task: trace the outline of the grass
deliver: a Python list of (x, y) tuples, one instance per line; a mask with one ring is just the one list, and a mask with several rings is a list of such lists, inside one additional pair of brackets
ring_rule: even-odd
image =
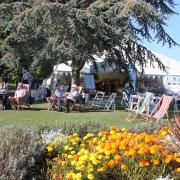
[(15, 90), (16, 89), (16, 85), (15, 82), (11, 82), (13, 81), (9, 82), (8, 83), (8, 89), (11, 90)]
[(45, 103), (43, 104), (33, 104), (29, 109), (27, 108), (22, 111), (7, 110), (3, 111), (0, 110), (0, 128), (10, 126), (15, 126), (19, 127), (26, 128), (30, 127), (37, 128), (40, 126), (47, 126), (54, 127), (63, 125), (64, 123), (73, 125), (71, 124), (81, 123), (85, 122), (100, 123), (103, 125), (108, 126), (115, 125), (115, 126), (128, 128), (132, 127), (139, 122), (143, 121), (139, 119), (131, 123), (125, 120), (125, 118), (127, 114), (128, 113), (122, 110), (110, 111), (85, 111), (81, 112), (77, 111), (72, 111), (71, 113), (67, 113), (54, 111), (48, 111), (47, 109), (48, 105), (49, 104)]

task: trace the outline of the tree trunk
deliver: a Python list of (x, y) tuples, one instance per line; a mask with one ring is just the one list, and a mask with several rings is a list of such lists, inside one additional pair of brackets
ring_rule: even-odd
[(81, 85), (80, 84), (80, 70), (77, 70), (72, 68), (72, 73), (71, 84)]

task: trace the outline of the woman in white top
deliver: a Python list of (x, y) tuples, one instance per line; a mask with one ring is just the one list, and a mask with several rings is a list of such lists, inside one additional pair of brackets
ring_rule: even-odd
[(20, 110), (20, 106), (22, 102), (26, 96), (27, 92), (25, 88), (23, 88), (23, 84), (21, 83), (20, 85), (19, 83), (16, 91), (14, 97), (13, 96), (9, 96), (9, 99), (11, 104), (14, 108), (16, 110)]

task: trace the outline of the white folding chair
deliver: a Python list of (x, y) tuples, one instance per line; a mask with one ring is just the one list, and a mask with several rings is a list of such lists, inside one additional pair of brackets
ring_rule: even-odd
[(106, 92), (101, 91), (97, 91), (96, 96), (95, 94), (95, 99), (94, 97), (91, 105), (92, 109), (94, 105), (95, 107), (99, 108), (103, 108), (103, 103), (102, 105), (104, 97), (105, 93)]
[(113, 110), (117, 109), (116, 108), (115, 102), (115, 98), (117, 94), (118, 93), (112, 93), (109, 99), (105, 101), (106, 103), (104, 109), (108, 110), (112, 107)]
[(122, 96), (121, 105), (124, 106), (128, 107), (129, 106), (129, 102), (127, 94), (124, 92), (123, 91)]
[(47, 94), (47, 91), (45, 86), (40, 86), (38, 89), (37, 93), (35, 97), (35, 101), (37, 101), (45, 99)]

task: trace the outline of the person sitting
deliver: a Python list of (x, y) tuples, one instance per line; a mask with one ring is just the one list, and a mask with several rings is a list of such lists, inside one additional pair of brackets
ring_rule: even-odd
[(70, 111), (69, 105), (70, 103), (74, 104), (79, 96), (78, 88), (74, 83), (71, 87), (71, 91), (66, 95), (65, 105), (65, 109), (64, 112), (66, 113)]
[(2, 78), (0, 78), (0, 92), (4, 92), (5, 91), (4, 86), (4, 84)]
[(131, 88), (129, 83), (126, 83), (124, 89), (123, 87), (123, 92), (125, 92), (128, 98), (129, 100), (130, 98), (130, 97), (133, 91), (132, 92), (132, 88)]
[(51, 97), (47, 97), (47, 100), (49, 104), (49, 110), (54, 110), (55, 108), (56, 103), (58, 103), (58, 110), (59, 112), (62, 111), (62, 103), (64, 99), (65, 95), (65, 90), (64, 85), (62, 85), (57, 88), (56, 89), (52, 94)]
[(23, 88), (23, 84), (21, 82), (20, 84), (18, 84), (16, 92), (15, 90), (14, 98), (13, 96), (9, 96), (9, 98), (8, 98), (11, 104), (12, 107), (13, 105), (14, 109), (15, 110), (20, 110), (21, 107), (20, 107), (22, 103), (25, 99), (27, 92), (25, 88)]

